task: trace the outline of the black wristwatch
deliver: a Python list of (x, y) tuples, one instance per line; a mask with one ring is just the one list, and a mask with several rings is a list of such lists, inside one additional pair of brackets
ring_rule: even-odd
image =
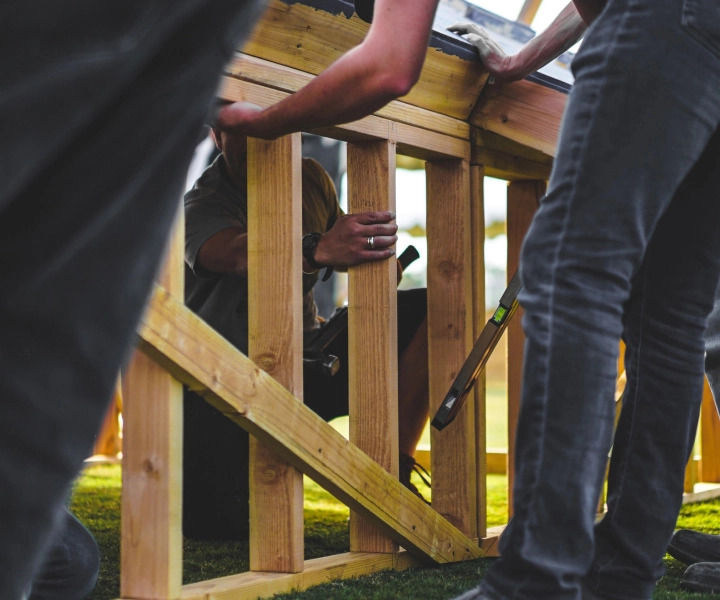
[(302, 241), (302, 254), (310, 266), (317, 270), (321, 269), (323, 265), (320, 264), (315, 261), (314, 257), (317, 246), (322, 236), (323, 235), (317, 232), (313, 232), (303, 236)]
[(321, 281), (325, 281), (329, 278), (333, 271), (333, 267), (327, 265), (323, 265), (317, 262), (314, 257), (317, 246), (323, 234), (317, 232), (313, 232), (303, 236), (302, 241), (302, 254), (312, 268), (319, 270), (325, 267), (326, 271)]

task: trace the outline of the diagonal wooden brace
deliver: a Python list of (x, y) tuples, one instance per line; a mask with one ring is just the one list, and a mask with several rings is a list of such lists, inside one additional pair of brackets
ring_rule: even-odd
[(392, 538), (412, 553), (438, 563), (444, 563), (482, 557), (485, 553), (478, 545), (407, 489), (363, 452), (344, 438), (322, 419), (300, 402), (288, 391), (160, 286), (156, 286), (139, 330), (139, 347), (173, 376), (201, 395), (225, 415), (259, 439), (289, 463), (305, 473), (350, 507), (374, 522)]

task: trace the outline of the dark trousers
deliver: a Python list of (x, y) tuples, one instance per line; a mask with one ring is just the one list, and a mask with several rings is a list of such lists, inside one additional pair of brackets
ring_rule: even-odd
[[(611, 0), (589, 31), (572, 67), (577, 78), (569, 98), (550, 184), (526, 239), (521, 260), (526, 336), (522, 404), (518, 427), (513, 519), (501, 539), (501, 558), (490, 569), (482, 587), (488, 598), (580, 600), (583, 585), (602, 598), (617, 600), (647, 600), (663, 570), (662, 558), (674, 528), (682, 496), (684, 470), (695, 434), (701, 396), (705, 346), (704, 335), (720, 272), (720, 5), (714, 0)], [(621, 417), (613, 439), (614, 395), (619, 338), (625, 339), (627, 382)], [(608, 512), (596, 528), (593, 522), (611, 443), (612, 451), (608, 490)]]
[(89, 453), (123, 359), (127, 356), (137, 323), (164, 248), (169, 226), (179, 205), (183, 177), (218, 82), (218, 74), (238, 40), (249, 30), (257, 15), (258, 3), (250, 0), (134, 0), (111, 4), (80, 0), (68, 3), (43, 0), (31, 3), (3, 3), (0, 7), (0, 252), (0, 504), (0, 599), (15, 600), (25, 593), (49, 543), (53, 527), (61, 524), (68, 486)]

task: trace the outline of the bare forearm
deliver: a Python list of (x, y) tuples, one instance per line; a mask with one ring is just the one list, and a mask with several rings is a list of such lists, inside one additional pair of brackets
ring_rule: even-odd
[(208, 239), (199, 249), (196, 260), (197, 264), (203, 269), (213, 273), (234, 274), (247, 277), (248, 261), (248, 235), (238, 227), (232, 227), (221, 231)]
[(509, 57), (509, 65), (507, 79), (521, 79), (534, 72), (560, 55), (580, 40), (587, 26), (571, 1), (556, 18), (549, 27), (529, 42), (516, 54)]
[(360, 45), (345, 54), (302, 89), (279, 103), (261, 111), (253, 111), (240, 104), (226, 106), (218, 113), (218, 124), (221, 128), (256, 137), (273, 138), (292, 132), (356, 120), (373, 112), (391, 100), (406, 93), (418, 79), (423, 63), (437, 0), (377, 0), (375, 7), (375, 18), (366, 37)]

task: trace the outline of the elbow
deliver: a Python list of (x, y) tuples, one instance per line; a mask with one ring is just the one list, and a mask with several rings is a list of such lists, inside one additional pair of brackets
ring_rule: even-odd
[(378, 86), (384, 96), (390, 99), (394, 99), (406, 95), (412, 88), (419, 79), (420, 72), (408, 69), (399, 69), (397, 70), (391, 69), (384, 74)]

